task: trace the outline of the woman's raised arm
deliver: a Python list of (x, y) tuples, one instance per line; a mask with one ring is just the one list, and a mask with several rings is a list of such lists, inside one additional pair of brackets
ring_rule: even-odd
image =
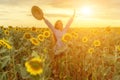
[(53, 25), (45, 18), (43, 16), (43, 19), (47, 26), (55, 33), (55, 29)]
[(70, 19), (66, 25), (64, 29), (65, 33), (69, 28), (70, 26), (73, 21), (75, 15), (75, 11), (74, 9), (74, 14), (73, 15)]

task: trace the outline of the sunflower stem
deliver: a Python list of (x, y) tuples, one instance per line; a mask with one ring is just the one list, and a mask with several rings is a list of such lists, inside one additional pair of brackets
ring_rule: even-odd
[(14, 77), (15, 75), (14, 80), (17, 80), (15, 67), (15, 64), (14, 60), (15, 62), (14, 57), (14, 53), (12, 57), (13, 69), (14, 75)]

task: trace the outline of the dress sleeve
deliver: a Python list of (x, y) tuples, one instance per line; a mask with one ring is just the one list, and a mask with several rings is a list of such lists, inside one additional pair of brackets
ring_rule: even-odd
[(73, 21), (75, 14), (75, 10), (74, 13), (72, 17), (70, 19), (66, 25), (64, 29), (64, 32), (66, 32), (69, 28), (71, 24)]
[(53, 25), (45, 18), (43, 18), (44, 21), (49, 28), (55, 33), (55, 29)]

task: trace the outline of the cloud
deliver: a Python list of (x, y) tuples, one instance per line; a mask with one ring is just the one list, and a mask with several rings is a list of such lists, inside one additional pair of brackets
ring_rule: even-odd
[[(72, 0), (52, 0), (54, 1), (48, 4), (49, 5), (56, 8), (73, 8), (76, 4), (75, 5), (76, 1)], [(78, 1), (79, 0), (77, 0), (77, 1)]]
[(5, 5), (10, 6), (18, 6), (19, 7), (32, 5), (37, 4), (41, 5), (45, 5), (51, 1), (52, 0), (0, 0), (0, 5), (3, 5), (7, 6)]
[[(25, 21), (29, 20), (29, 17), (30, 19), (32, 15), (31, 14), (31, 6), (36, 5), (44, 9), (46, 12), (45, 16), (48, 17), (62, 17), (67, 18), (65, 17), (69, 17), (71, 16), (64, 13), (66, 12), (62, 11), (63, 9), (67, 11), (68, 12), (69, 12), (68, 8), (80, 8), (85, 5), (92, 5), (96, 15), (95, 14), (95, 18), (103, 19), (107, 19), (111, 20), (109, 19), (117, 20), (119, 19), (120, 21), (119, 13), (120, 15), (120, 0), (0, 0), (0, 20), (5, 20), (3, 21), (8, 20), (9, 22), (9, 20), (14, 22), (14, 20), (15, 20), (19, 22), (19, 20), (22, 21), (25, 19), (27, 20)], [(61, 12), (59, 11), (60, 9), (61, 11)], [(52, 13), (55, 12), (57, 13)], [(68, 9), (65, 9), (66, 8)]]
[(108, 20), (120, 20), (120, 16), (113, 14), (108, 14), (106, 15), (101, 15), (94, 17), (96, 18), (101, 19), (105, 20), (103, 19)]
[(0, 0), (0, 5), (5, 5), (9, 6), (20, 5), (18, 4), (22, 3), (23, 0), (21, 0), (21, 2), (18, 0)]
[(79, 7), (83, 5), (90, 4), (94, 6), (95, 5), (100, 6), (102, 9), (102, 7), (107, 8), (120, 8), (120, 0), (53, 0), (48, 4), (51, 6), (57, 8), (68, 8)]
[(9, 11), (1, 10), (0, 13), (9, 13)]
[(0, 14), (0, 16), (3, 16), (5, 14)]

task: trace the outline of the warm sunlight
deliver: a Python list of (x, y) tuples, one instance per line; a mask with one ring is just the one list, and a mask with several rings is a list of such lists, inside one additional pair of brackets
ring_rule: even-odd
[(93, 12), (92, 8), (89, 6), (85, 6), (81, 8), (81, 11), (80, 11), (83, 16), (91, 16)]
[(120, 80), (120, 0), (0, 0), (0, 80)]

